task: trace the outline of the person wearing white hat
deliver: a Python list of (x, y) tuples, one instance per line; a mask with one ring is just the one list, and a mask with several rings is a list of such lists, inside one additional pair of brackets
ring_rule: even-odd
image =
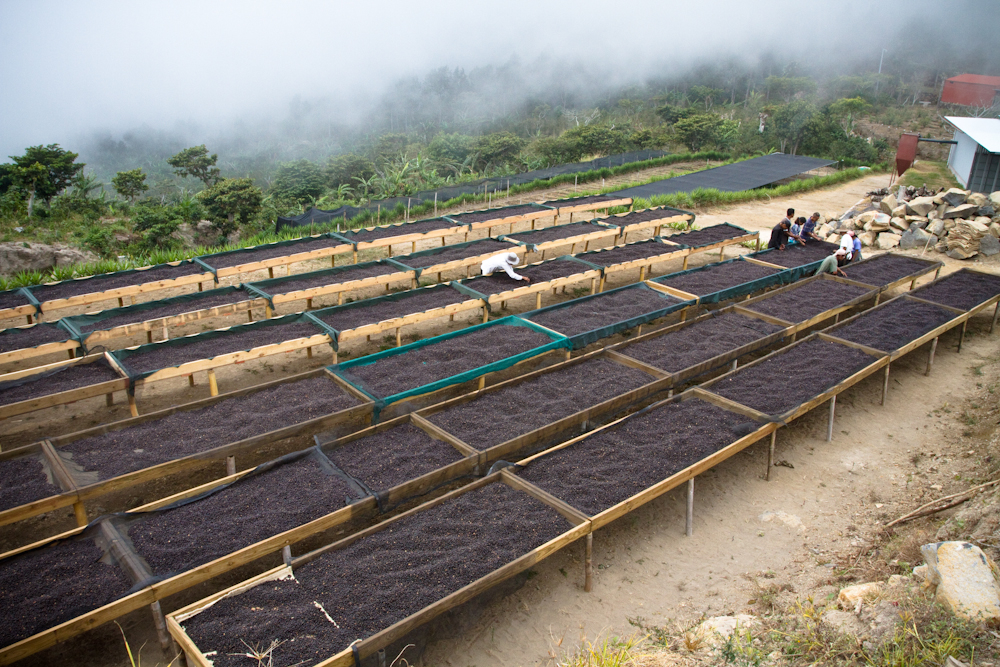
[(840, 238), (840, 248), (845, 251), (845, 261), (849, 262), (853, 259), (855, 245), (854, 241), (855, 233), (853, 230), (849, 230)]
[(510, 278), (521, 281), (530, 282), (530, 278), (518, 274), (513, 271), (512, 267), (517, 265), (519, 261), (517, 253), (501, 253), (491, 257), (481, 263), (481, 274), (485, 276), (500, 270), (504, 271)]
[(846, 252), (843, 248), (838, 248), (835, 252), (824, 259), (816, 271), (815, 275), (820, 275), (824, 273), (828, 273), (847, 278), (846, 274), (839, 268), (840, 263), (845, 260)]

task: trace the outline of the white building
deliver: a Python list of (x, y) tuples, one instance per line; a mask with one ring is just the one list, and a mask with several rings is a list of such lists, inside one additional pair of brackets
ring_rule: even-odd
[(947, 121), (955, 127), (954, 139), (956, 143), (951, 146), (948, 162), (948, 166), (958, 181), (967, 189), (978, 192), (989, 193), (1000, 190), (1000, 118), (945, 117)]

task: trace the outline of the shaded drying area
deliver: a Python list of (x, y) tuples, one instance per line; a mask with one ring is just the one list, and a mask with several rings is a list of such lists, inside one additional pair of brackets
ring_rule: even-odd
[(414, 268), (421, 268), (438, 265), (487, 254), (507, 252), (514, 252), (518, 247), (509, 243), (493, 239), (483, 239), (456, 246), (448, 246), (439, 251), (422, 251), (428, 254), (409, 255), (393, 258), (402, 264)]
[(580, 222), (534, 230), (505, 235), (504, 238), (529, 244), (540, 244), (598, 232), (605, 232), (609, 237), (614, 235), (614, 230), (598, 226), (588, 222)]
[(580, 259), (602, 267), (606, 267), (622, 263), (654, 257), (667, 253), (673, 252), (682, 249), (678, 246), (666, 244), (654, 239), (616, 247), (610, 249), (590, 252), (578, 255)]
[[(529, 205), (513, 206), (500, 209), (494, 209), (449, 215), (450, 218), (462, 224), (468, 224), (480, 222), (504, 219), (517, 216), (521, 216), (538, 213), (541, 209), (537, 207)], [(557, 211), (551, 210), (550, 215), (555, 215)]]
[(97, 472), (102, 480), (207, 450), (342, 410), (357, 405), (358, 401), (324, 376), (277, 385), (245, 395), (226, 399), (205, 407), (175, 413), (153, 420), (75, 441), (60, 447), (60, 452), (86, 471)]
[(428, 416), (428, 420), (475, 448), (482, 450), (497, 445), (649, 383), (654, 379), (645, 372), (604, 359), (594, 359), (483, 395), (473, 401), (458, 405)]
[(624, 215), (608, 217), (601, 220), (601, 222), (618, 226), (627, 226), (649, 221), (658, 220), (684, 215), (682, 212), (676, 210), (662, 209), (642, 209), (644, 210), (630, 212)]
[(573, 336), (631, 319), (678, 304), (681, 300), (646, 288), (607, 292), (565, 306), (561, 305), (535, 315), (529, 315), (528, 319), (545, 327), (568, 336)]
[(261, 247), (256, 249), (240, 250), (232, 253), (200, 257), (201, 261), (216, 269), (228, 268), (240, 265), (257, 262), (344, 245), (342, 240), (330, 237), (324, 237), (295, 243)]
[(87, 333), (99, 330), (105, 330), (136, 323), (172, 317), (184, 313), (213, 308), (255, 298), (243, 290), (228, 290), (221, 293), (200, 295), (187, 299), (155, 307), (140, 309), (132, 309), (120, 314), (114, 314), (118, 309), (105, 312), (110, 316), (94, 321), (80, 321), (77, 325), (81, 332)]
[(591, 195), (564, 199), (552, 200), (543, 202), (544, 205), (555, 207), (569, 208), (583, 205), (604, 203), (621, 199), (616, 197), (609, 197), (605, 195)]
[(362, 301), (357, 304), (351, 304), (315, 313), (316, 317), (338, 331), (344, 331), (384, 321), (464, 302), (473, 298), (446, 285), (437, 286), (412, 290), (388, 297)]
[(1000, 295), (1000, 276), (964, 271), (959, 271), (944, 278), (926, 287), (919, 288), (912, 292), (913, 296), (963, 310), (969, 310), (995, 296)]
[(414, 425), (407, 423), (336, 446), (324, 446), (323, 450), (329, 459), (342, 470), (375, 492), (381, 492), (443, 467), (462, 458), (462, 454), (448, 443), (436, 439)]
[(724, 225), (715, 225), (693, 231), (673, 234), (665, 238), (673, 242), (695, 248), (748, 235), (748, 232), (732, 226)]
[(495, 482), (399, 521), (340, 550), (329, 552), (295, 570), (295, 580), (266, 582), (239, 595), (223, 599), (210, 608), (184, 622), (183, 626), (202, 652), (216, 651), (212, 658), (216, 667), (239, 667), (246, 663), (244, 643), (268, 647), (273, 639), (283, 643), (273, 651), (274, 665), (312, 665), (347, 648), (352, 641), (370, 636), (411, 615), (553, 539), (571, 526), (558, 513), (531, 497)]
[[(531, 266), (520, 268), (514, 268), (515, 273), (530, 278), (533, 284), (545, 282), (592, 270), (589, 266), (581, 263), (562, 259), (554, 259)], [(517, 281), (507, 276), (505, 272), (499, 271), (490, 275), (476, 277), (463, 282), (466, 286), (484, 295), (492, 295), (526, 286), (524, 282)]]
[(488, 327), (378, 359), (371, 363), (354, 366), (347, 369), (349, 375), (359, 380), (361, 385), (369, 394), (381, 398), (406, 391), (511, 357), (550, 343), (552, 338), (529, 327), (498, 325)]
[(72, 336), (65, 330), (51, 323), (38, 323), (25, 327), (20, 327), (0, 329), (0, 353), (4, 353), (22, 349), (31, 348), (50, 343), (67, 341)]
[(840, 338), (886, 352), (892, 352), (941, 325), (955, 318), (956, 314), (934, 305), (908, 299), (897, 299), (879, 308), (865, 312), (852, 321), (832, 329), (829, 333)]
[(193, 502), (140, 516), (128, 525), (127, 533), (135, 549), (146, 562), (153, 576), (163, 576), (187, 570), (303, 524), (344, 507), (353, 495), (346, 483), (321, 466), (316, 455), (278, 464), (262, 472), (245, 477), (223, 489)]
[(47, 547), (34, 549), (14, 557), (0, 561), (0, 647), (9, 645), (98, 608), (126, 595), (133, 584), (116, 565), (107, 563), (103, 553), (91, 539), (83, 537), (59, 542)]
[(42, 455), (33, 453), (0, 461), (0, 511), (9, 509), (60, 493), (61, 489), (54, 485), (47, 474)]
[(777, 274), (780, 270), (744, 261), (732, 261), (726, 263), (711, 265), (703, 269), (698, 269), (673, 277), (668, 276), (655, 282), (692, 294), (702, 296)]
[(757, 429), (758, 425), (745, 416), (731, 412), (699, 399), (689, 399), (649, 410), (570, 446), (534, 460), (517, 474), (590, 516), (597, 514), (688, 467)]
[(927, 262), (896, 254), (887, 253), (855, 264), (846, 265), (842, 269), (849, 279), (875, 286), (883, 286), (916, 273), (927, 270), (930, 266)]
[(253, 325), (240, 325), (221, 334), (208, 337), (195, 336), (175, 339), (171, 342), (153, 344), (140, 347), (136, 352), (124, 357), (124, 364), (131, 373), (144, 373), (175, 366), (191, 361), (212, 358), (221, 355), (326, 333), (311, 322), (297, 322), (269, 324), (272, 320)]
[(745, 367), (706, 387), (709, 391), (768, 415), (781, 415), (823, 393), (867, 366), (876, 362), (876, 358), (856, 349), (823, 340), (814, 339), (775, 354), (754, 365)]
[(119, 379), (121, 375), (117, 372), (102, 358), (90, 363), (63, 367), (54, 372), (27, 379), (13, 382), (8, 386), (0, 384), (0, 405), (7, 405), (40, 397)]
[(173, 280), (190, 275), (209, 273), (204, 267), (192, 262), (184, 262), (177, 266), (165, 265), (143, 270), (128, 271), (116, 274), (107, 274), (89, 278), (69, 280), (49, 285), (31, 286), (30, 291), (39, 301), (43, 302), (96, 292), (100, 292), (158, 281)]
[(826, 311), (839, 307), (867, 293), (870, 289), (829, 280), (815, 280), (765, 297), (758, 301), (743, 305), (747, 309), (791, 323), (803, 322)]
[(370, 242), (380, 239), (413, 234), (425, 234), (433, 231), (450, 228), (456, 233), (464, 233), (465, 229), (447, 220), (439, 218), (420, 221), (392, 226), (385, 226), (342, 233), (341, 236), (350, 241), (356, 243)]
[(781, 331), (783, 327), (736, 313), (725, 313), (685, 327), (671, 333), (649, 339), (623, 348), (619, 352), (667, 372), (673, 373), (681, 371)]
[(821, 260), (832, 254), (838, 249), (839, 245), (822, 241), (811, 240), (804, 246), (800, 244), (788, 245), (784, 251), (776, 249), (753, 255), (755, 259), (789, 268), (793, 268)]
[(307, 273), (273, 282), (269, 281), (267, 285), (255, 285), (259, 290), (269, 294), (286, 294), (309, 289), (361, 280), (376, 276), (397, 273), (404, 270), (394, 266), (378, 263), (368, 263), (347, 267), (329, 273), (321, 272)]

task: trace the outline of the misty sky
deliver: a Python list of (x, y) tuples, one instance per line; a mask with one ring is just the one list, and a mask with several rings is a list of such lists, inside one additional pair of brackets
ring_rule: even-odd
[(31, 145), (58, 142), (69, 148), (84, 135), (95, 131), (119, 132), (141, 126), (170, 131), (182, 127), (223, 127), (238, 120), (283, 113), (293, 97), (328, 100), (337, 122), (351, 122), (391, 81), (442, 66), (472, 68), (516, 59), (529, 63), (539, 60), (575, 67), (602, 85), (634, 82), (682, 68), (694, 59), (731, 54), (750, 60), (765, 51), (818, 63), (860, 55), (874, 60), (902, 18), (923, 14), (930, 20), (927, 36), (937, 33), (935, 16), (944, 11), (960, 14), (953, 26), (996, 25), (1000, 12), (999, 0), (887, 0), (877, 3), (859, 0), (592, 1), (558, 2), (510, 0), (500, 3), (441, 1), (424, 2), (212, 1), (114, 1), (0, 0), (0, 160)]

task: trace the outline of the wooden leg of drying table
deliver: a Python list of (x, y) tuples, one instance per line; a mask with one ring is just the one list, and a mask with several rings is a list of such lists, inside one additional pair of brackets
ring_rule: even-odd
[(134, 395), (128, 395), (128, 401), (130, 409), (130, 414), (134, 417), (140, 416), (139, 415)]
[(292, 560), (291, 548), (288, 544), (282, 548), (282, 557), (283, 561), (286, 566), (291, 566)]
[(119, 297), (118, 300), (119, 307), (124, 307), (124, 302), (122, 297)]
[(306, 350), (307, 352), (307, 358), (312, 358), (313, 356), (312, 346), (308, 346)]
[(152, 334), (151, 330), (146, 331), (147, 343), (152, 343), (153, 341)]
[(337, 364), (338, 362), (338, 352), (335, 348), (333, 351), (333, 364)]
[(891, 364), (887, 364), (885, 368), (884, 375), (883, 389), (880, 404), (884, 406), (886, 398), (889, 385), (890, 367)]
[(738, 366), (738, 360), (736, 359), (734, 359), (731, 364), (731, 370), (736, 370)]
[(213, 368), (207, 371), (208, 376), (210, 391), (210, 396), (217, 396), (219, 392), (218, 391), (217, 379)]
[(685, 255), (683, 259), (682, 268), (682, 270), (686, 270), (688, 268), (688, 264), (689, 256)]
[(643, 266), (640, 269), (640, 282), (641, 282), (646, 279), (645, 278), (646, 272), (646, 268), (647, 267)]
[(911, 279), (910, 288), (908, 288), (912, 291), (914, 288), (916, 283), (916, 279), (915, 277), (912, 281)]
[(358, 263), (358, 254), (357, 250), (354, 250), (353, 253), (353, 263), (356, 264)]
[(959, 353), (961, 353), (962, 346), (964, 339), (966, 331), (967, 325), (967, 319), (962, 325), (960, 332), (957, 351)]
[(188, 375), (189, 384), (190, 388), (195, 386), (195, 381), (193, 373)]
[(595, 294), (596, 292), (596, 286), (597, 282), (596, 278), (592, 278), (591, 281), (591, 295)]
[(73, 504), (75, 518), (78, 526), (82, 527), (88, 525), (88, 518), (86, 509), (84, 504), (81, 500)]
[(479, 378), (478, 387), (479, 391), (480, 390), (484, 389), (485, 386), (486, 376), (484, 375)]
[(775, 454), (776, 437), (777, 429), (771, 433), (768, 451), (767, 462), (767, 467), (765, 476), (765, 480), (769, 482), (771, 470), (773, 466), (774, 452)]
[(600, 281), (598, 292), (603, 292), (603, 291), (605, 284), (606, 277), (602, 275)]
[(585, 592), (592, 592), (592, 562), (593, 540), (593, 533), (587, 533), (585, 540), (585, 584), (584, 588)]
[(28, 323), (29, 325), (33, 323), (33, 318), (31, 315), (27, 315), (26, 317), (27, 321), (27, 325)]
[(929, 375), (931, 371), (933, 364), (935, 354), (938, 341), (937, 337), (932, 340), (931, 345), (929, 352), (927, 364), (925, 372), (925, 376)]
[(537, 292), (536, 291), (535, 308), (536, 309), (542, 308), (541, 307), (541, 291)]
[(995, 310), (991, 323), (989, 330), (989, 334), (993, 332), (995, 327), (998, 320), (998, 316), (1000, 316), (1000, 301), (998, 301)]
[(253, 314), (252, 309), (248, 309), (247, 311), (248, 317), (248, 322), (253, 322)]
[(268, 272), (269, 278), (274, 278), (274, 271), (273, 267), (268, 267)]
[(313, 302), (312, 298), (307, 298), (307, 307), (308, 311), (313, 309)]
[(401, 340), (401, 327), (397, 327), (395, 332), (396, 338), (396, 342), (398, 348), (402, 345)]
[(694, 493), (694, 478), (688, 479), (687, 488), (686, 517), (686, 527), (685, 532), (686, 536), (691, 537), (693, 534), (693, 515)]
[(483, 319), (482, 321), (484, 324), (488, 322), (489, 318), (489, 311), (485, 306), (483, 309)]
[(830, 400), (829, 411), (827, 435), (827, 443), (832, 441), (834, 421), (835, 416), (836, 400), (836, 396), (832, 396)]
[(164, 616), (158, 600), (150, 605), (157, 634), (161, 649), (165, 655), (171, 650), (171, 637), (168, 633)]
[(236, 465), (235, 456), (226, 456), (226, 470), (227, 476), (235, 475), (236, 471)]
[(265, 308), (265, 314), (266, 318), (270, 319), (273, 315), (273, 311), (270, 305), (266, 305)]
[(113, 392), (108, 392), (106, 395), (106, 407), (110, 407), (114, 405), (114, 396)]

